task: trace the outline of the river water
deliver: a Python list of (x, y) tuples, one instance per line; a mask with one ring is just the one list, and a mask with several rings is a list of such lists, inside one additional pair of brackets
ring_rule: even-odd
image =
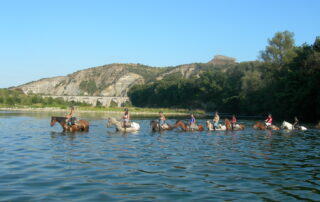
[(0, 112), (0, 201), (108, 201), (112, 200), (129, 201), (217, 201), (225, 200), (246, 201), (296, 201), (301, 200), (320, 201), (320, 130), (312, 129), (304, 132), (298, 131), (291, 132), (285, 131), (272, 132), (268, 131), (256, 131), (251, 128), (253, 121), (239, 120), (248, 126), (246, 130), (234, 132), (200, 132), (186, 133), (179, 130), (161, 133), (150, 133), (149, 123), (150, 119), (142, 118), (135, 120), (142, 126), (141, 131), (135, 134), (126, 134), (116, 133), (114, 128), (107, 128), (105, 119), (107, 115), (81, 115), (90, 121), (90, 133), (61, 133), (61, 125), (49, 126), (50, 118), (53, 113), (38, 113)]

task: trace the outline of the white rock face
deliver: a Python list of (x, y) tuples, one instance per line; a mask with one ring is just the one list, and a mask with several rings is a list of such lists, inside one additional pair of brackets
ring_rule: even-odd
[(101, 92), (101, 95), (106, 96), (117, 96), (121, 97), (123, 96), (127, 96), (127, 93), (130, 87), (136, 84), (143, 84), (144, 82), (144, 78), (140, 75), (133, 73), (129, 73), (119, 78), (116, 82), (105, 89)]
[(22, 89), (24, 93), (46, 94), (49, 92), (53, 92), (56, 86), (60, 83), (66, 79), (66, 77), (62, 76), (61, 77), (57, 77), (42, 79), (41, 80), (29, 83), (28, 83), (17, 87)]
[(76, 72), (67, 76), (48, 78), (22, 85), (17, 87), (18, 88), (22, 89), (24, 93), (31, 93), (39, 94), (61, 96), (74, 96), (89, 95), (91, 93), (80, 87), (82, 82), (93, 81), (96, 86), (95, 91), (90, 95), (96, 96), (122, 97), (126, 97), (128, 91), (130, 87), (136, 84), (143, 84), (144, 80), (143, 76), (135, 73), (129, 72), (125, 64), (116, 64), (112, 65), (104, 66), (100, 67), (92, 68)]
[(158, 76), (156, 79), (157, 80), (162, 80), (165, 76), (176, 73), (180, 73), (181, 74), (183, 78), (188, 78), (193, 74), (195, 73), (197, 69), (195, 64), (191, 64), (189, 65), (182, 65), (175, 68)]

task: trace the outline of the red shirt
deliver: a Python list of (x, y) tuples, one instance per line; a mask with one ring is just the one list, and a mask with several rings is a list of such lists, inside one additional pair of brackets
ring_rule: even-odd
[(232, 121), (230, 122), (235, 123), (236, 123), (236, 118), (234, 117), (232, 117)]
[(273, 124), (272, 123), (272, 117), (268, 117), (267, 119), (267, 123)]

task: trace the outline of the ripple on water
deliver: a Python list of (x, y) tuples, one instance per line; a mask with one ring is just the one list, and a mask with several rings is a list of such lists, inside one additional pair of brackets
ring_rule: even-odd
[[(5, 201), (64, 200), (97, 201), (117, 200), (158, 201), (189, 200), (201, 201), (212, 200), (281, 200), (285, 201), (294, 200), (318, 200), (320, 196), (319, 170), (320, 165), (319, 148), (320, 139), (318, 130), (314, 130), (294, 132), (282, 131), (278, 132), (262, 131), (255, 131), (248, 127), (245, 131), (229, 132), (207, 132), (187, 133), (176, 131), (172, 131), (161, 133), (150, 133), (149, 120), (138, 120), (142, 127), (140, 132), (135, 134), (127, 134), (115, 133), (113, 128), (106, 128), (104, 120), (89, 119), (92, 125), (90, 133), (61, 133), (60, 126), (49, 127), (49, 118), (45, 116), (40, 116), (12, 114), (8, 116), (1, 114), (0, 119), (2, 128), (0, 144), (0, 199)], [(246, 125), (253, 125), (249, 120)]]

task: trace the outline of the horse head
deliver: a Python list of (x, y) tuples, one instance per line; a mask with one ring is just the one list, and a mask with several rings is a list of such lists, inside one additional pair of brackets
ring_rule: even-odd
[(208, 129), (209, 130), (213, 130), (213, 126), (211, 122), (208, 120), (206, 121), (206, 125)]
[(160, 125), (158, 120), (151, 120), (150, 122), (150, 126), (153, 132), (154, 131), (160, 130)]
[(286, 121), (283, 121), (282, 126), (281, 124), (281, 129), (293, 129), (293, 125)]
[(51, 125), (51, 127), (54, 126), (57, 121), (57, 118), (55, 117), (51, 117), (50, 127)]
[(253, 127), (254, 129), (265, 130), (266, 130), (266, 128), (265, 124), (261, 123), (262, 122), (257, 121)]
[(106, 124), (108, 128), (111, 127), (111, 126), (116, 124), (117, 123), (116, 119), (115, 119), (111, 117), (107, 118), (107, 124)]

